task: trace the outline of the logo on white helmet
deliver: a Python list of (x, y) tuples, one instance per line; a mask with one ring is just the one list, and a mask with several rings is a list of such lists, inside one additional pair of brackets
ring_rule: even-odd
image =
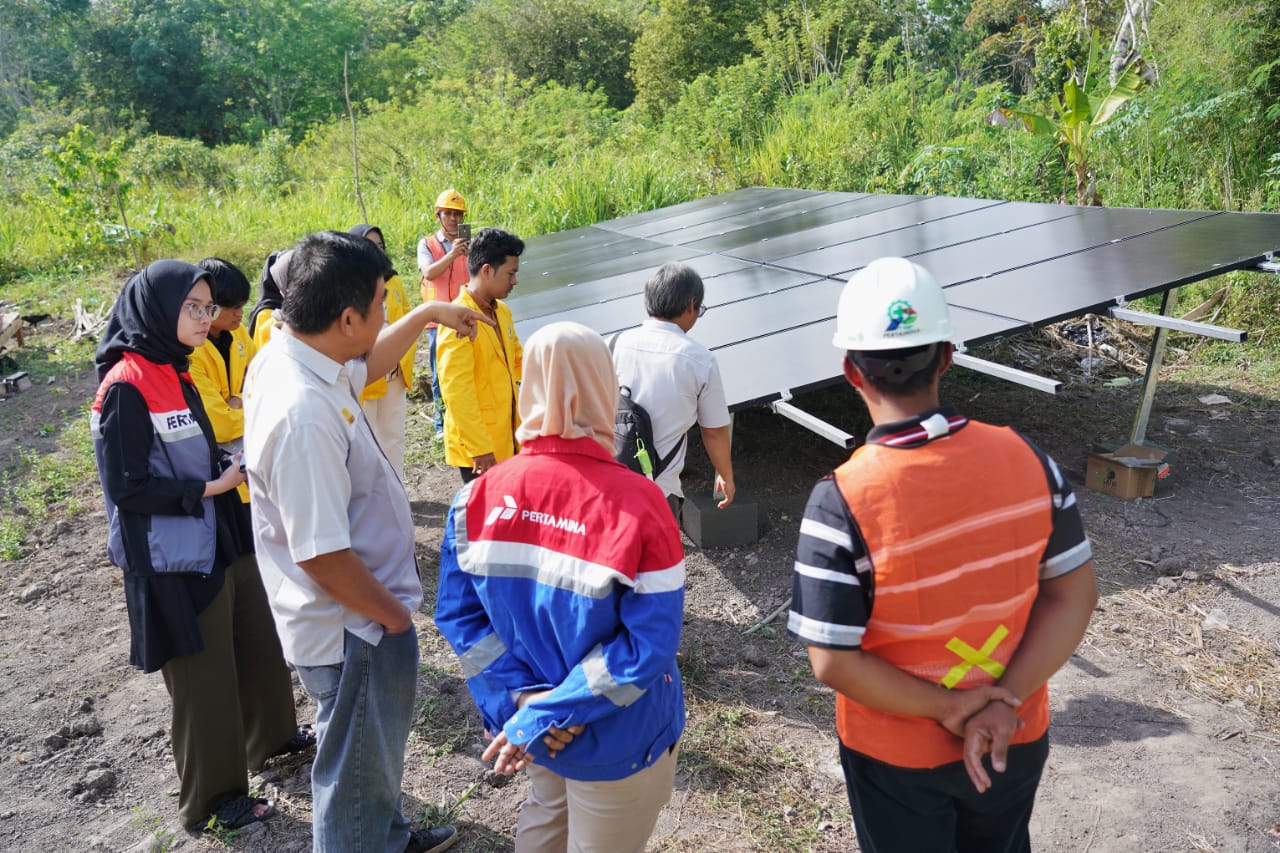
[(499, 520), (508, 520), (514, 517), (518, 510), (518, 506), (512, 496), (508, 495), (504, 495), (503, 504), (492, 508), (485, 521), (484, 526), (487, 526)]
[(906, 300), (896, 300), (889, 305), (887, 312), (889, 323), (884, 332), (894, 332), (907, 333), (914, 329), (918, 314)]

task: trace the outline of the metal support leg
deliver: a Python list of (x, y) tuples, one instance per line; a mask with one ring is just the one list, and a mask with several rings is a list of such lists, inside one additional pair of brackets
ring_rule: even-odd
[[(1169, 329), (1157, 326), (1151, 348), (1140, 404), (1136, 414), (1130, 438), (1131, 443), (1137, 445), (1145, 445), (1146, 433), (1169, 333)], [(1163, 292), (1160, 314), (1169, 317), (1176, 309), (1178, 294), (1178, 287)]]

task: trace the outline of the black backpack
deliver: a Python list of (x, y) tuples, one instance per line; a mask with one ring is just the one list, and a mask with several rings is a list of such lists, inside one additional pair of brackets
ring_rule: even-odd
[(684, 444), (685, 436), (681, 436), (678, 442), (666, 456), (655, 459), (650, 453), (656, 453), (651, 419), (646, 410), (631, 397), (631, 389), (627, 386), (619, 386), (619, 403), (615, 418), (615, 458), (633, 471), (656, 479), (671, 463)]

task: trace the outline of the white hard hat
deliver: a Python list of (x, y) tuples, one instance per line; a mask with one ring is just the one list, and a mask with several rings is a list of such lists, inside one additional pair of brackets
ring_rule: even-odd
[(838, 305), (833, 345), (841, 349), (858, 351), (903, 349), (949, 340), (954, 336), (947, 303), (937, 279), (924, 268), (903, 258), (880, 258), (855, 273), (842, 290)]

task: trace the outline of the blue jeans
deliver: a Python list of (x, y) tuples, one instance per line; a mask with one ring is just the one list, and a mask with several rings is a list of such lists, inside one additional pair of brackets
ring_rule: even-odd
[(428, 328), (427, 333), (429, 360), (429, 368), (431, 373), (434, 409), (434, 424), (437, 435), (443, 432), (443, 423), (444, 407), (437, 369), (436, 356), (436, 344), (438, 328)]
[(419, 654), (416, 631), (412, 628), (403, 634), (385, 635), (376, 647), (347, 632), (345, 637), (344, 662), (334, 665), (295, 668), (304, 687), (317, 703), (316, 729), (318, 744), (312, 771), (313, 822), (313, 853), (403, 853), (409, 839), (410, 823), (401, 813), (401, 785), (406, 744), (413, 713)]

